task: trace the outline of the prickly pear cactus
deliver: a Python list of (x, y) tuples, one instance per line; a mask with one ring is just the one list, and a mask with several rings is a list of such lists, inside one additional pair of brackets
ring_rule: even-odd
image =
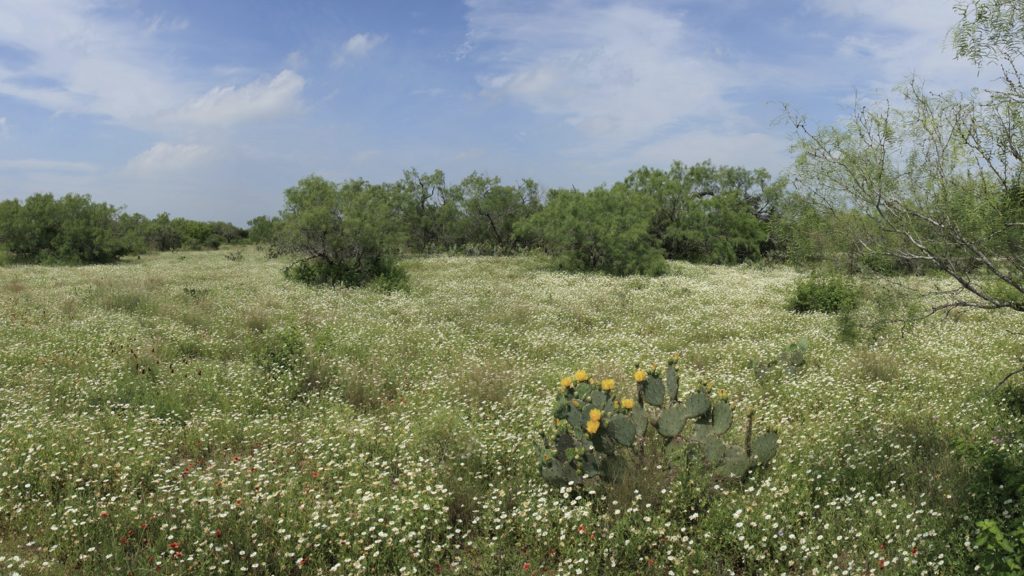
[(553, 427), (538, 446), (540, 472), (545, 481), (559, 485), (592, 481), (617, 482), (637, 459), (645, 444), (660, 438), (663, 443), (687, 442), (699, 445), (709, 468), (717, 477), (744, 480), (754, 469), (767, 465), (778, 451), (778, 433), (772, 430), (753, 436), (753, 413), (747, 415), (744, 446), (729, 445), (724, 438), (732, 426), (733, 410), (726, 393), (701, 386), (681, 397), (677, 365), (682, 357), (676, 353), (669, 359), (664, 370), (655, 364), (648, 367), (636, 366), (633, 375), (636, 386), (636, 397), (630, 397), (611, 379), (595, 380), (583, 369), (561, 379), (553, 413)]
[(543, 442), (539, 449), (541, 474), (545, 480), (554, 484), (579, 483), (586, 479), (599, 478), (611, 482), (621, 477), (626, 458), (619, 452), (635, 445), (641, 425), (646, 426), (646, 418), (641, 423), (634, 415), (636, 400), (621, 396), (621, 390), (613, 379), (594, 380), (586, 371), (581, 370), (561, 379), (553, 413), (554, 430), (543, 438)]

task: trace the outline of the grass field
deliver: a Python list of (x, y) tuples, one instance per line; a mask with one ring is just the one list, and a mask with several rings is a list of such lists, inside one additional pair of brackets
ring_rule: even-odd
[[(836, 316), (787, 312), (784, 302), (799, 274), (789, 268), (705, 267), (673, 262), (669, 275), (653, 279), (551, 273), (540, 258), (430, 258), (409, 260), (410, 290), (386, 294), (366, 289), (313, 289), (283, 279), (282, 264), (251, 250), (234, 262), (220, 252), (159, 254), (116, 266), (0, 268), (0, 574), (724, 574), (961, 574), (974, 571), (974, 522), (1003, 514), (1003, 475), (1022, 450), (1007, 435), (1023, 423), (992, 385), (1014, 366), (1022, 343), (1020, 320), (1009, 314), (962, 313), (928, 318), (908, 329), (884, 323), (891, 293), (878, 282), (866, 288), (883, 302), (858, 311), (859, 337), (843, 337)], [(672, 479), (657, 472), (625, 489), (583, 494), (547, 486), (538, 475), (535, 444), (548, 422), (559, 378), (579, 368), (626, 383), (634, 363), (661, 360), (681, 350), (684, 385), (728, 388), (738, 410), (756, 409), (757, 424), (780, 428), (780, 451), (773, 464), (742, 484), (704, 482), (698, 469)], [(804, 358), (779, 357), (786, 346), (805, 337), (810, 345)], [(919, 277), (920, 288), (938, 280)]]

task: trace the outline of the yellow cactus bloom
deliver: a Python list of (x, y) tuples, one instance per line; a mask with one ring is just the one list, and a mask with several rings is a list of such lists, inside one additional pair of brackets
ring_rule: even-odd
[(615, 381), (609, 378), (601, 381), (601, 389), (604, 391), (610, 391), (614, 389), (615, 385)]
[(595, 434), (598, 430), (600, 426), (599, 420), (589, 420), (586, 425), (586, 431), (591, 435)]
[(560, 379), (560, 385), (563, 390), (570, 388), (574, 385), (571, 377), (567, 376)]
[(634, 406), (634, 400), (630, 398), (626, 398), (621, 401), (621, 404), (624, 409), (631, 410)]
[(575, 372), (575, 378), (576, 382), (584, 382), (588, 380), (589, 376), (585, 370), (579, 370)]
[(677, 352), (673, 354), (672, 355), (670, 359), (670, 364), (677, 364), (681, 359), (681, 353)]
[(729, 396), (729, 391), (725, 389), (719, 388), (716, 393), (716, 397), (723, 400), (728, 400)]
[(603, 414), (601, 410), (594, 408), (589, 411), (589, 421), (599, 421)]
[(638, 383), (645, 381), (647, 378), (647, 373), (643, 369), (639, 369), (635, 371), (633, 376), (635, 381)]

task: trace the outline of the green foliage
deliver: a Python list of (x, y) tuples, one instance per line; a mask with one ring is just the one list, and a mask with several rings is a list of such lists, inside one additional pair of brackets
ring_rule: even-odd
[(117, 209), (107, 204), (93, 202), (89, 196), (69, 194), (57, 200), (50, 194), (36, 194), (25, 199), (24, 203), (14, 200), (0, 202), (0, 245), (12, 254), (15, 261), (29, 263), (87, 264), (112, 262), (128, 252), (127, 247), (117, 233)]
[(267, 245), (273, 242), (276, 227), (279, 222), (279, 218), (268, 218), (265, 216), (259, 216), (247, 222), (249, 227), (247, 235), (249, 243)]
[[(635, 475), (645, 458), (654, 454), (666, 455), (664, 451), (651, 450), (652, 445), (700, 446), (707, 472), (723, 481), (728, 479), (743, 480), (753, 470), (770, 462), (777, 452), (778, 434), (771, 430), (752, 437), (753, 413), (747, 417), (745, 448), (725, 444), (724, 437), (732, 426), (733, 412), (726, 393), (701, 387), (680, 400), (677, 396), (679, 385), (676, 366), (679, 355), (671, 358), (664, 372), (654, 365), (647, 371), (637, 366), (634, 375), (637, 387), (635, 399), (625, 397), (614, 381), (607, 379), (597, 382), (582, 370), (561, 380), (553, 411), (554, 426), (538, 447), (540, 473), (545, 480), (556, 485), (575, 484), (616, 483)], [(656, 462), (658, 468), (671, 467), (671, 461)]]
[(853, 281), (839, 275), (812, 275), (797, 282), (787, 305), (790, 310), (801, 313), (812, 312), (838, 313), (851, 311), (859, 305), (860, 291)]
[(285, 269), (288, 277), (310, 284), (341, 284), (359, 287), (381, 276), (399, 278), (397, 257), (404, 240), (399, 216), (399, 200), (389, 187), (371, 185), (359, 179), (337, 184), (316, 176), (309, 176), (285, 192), (286, 202), (274, 241), (275, 249), (280, 253), (296, 254), (301, 258)]
[(540, 201), (538, 185), (533, 180), (525, 180), (518, 186), (503, 185), (498, 177), (487, 177), (475, 172), (460, 181), (455, 197), (461, 198), (465, 214), (463, 240), (466, 244), (478, 244), (488, 246), (495, 252), (501, 254), (510, 254), (523, 245), (523, 239), (519, 233), (519, 224), (540, 209)]
[(974, 544), (979, 553), (979, 566), (983, 573), (1001, 576), (1018, 576), (1024, 573), (1024, 524), (1015, 527), (1005, 533), (997, 521), (988, 519), (976, 523), (979, 532)]
[(411, 251), (423, 253), (452, 249), (467, 241), (462, 237), (466, 227), (466, 216), (463, 211), (465, 190), (460, 186), (447, 186), (444, 174), (440, 169), (428, 174), (411, 169), (403, 172), (403, 179), (393, 185), (400, 199), (403, 223), (408, 237), (407, 246)]
[(598, 188), (586, 194), (565, 190), (553, 191), (549, 194), (547, 206), (528, 221), (523, 227), (524, 233), (536, 238), (546, 251), (554, 255), (559, 267), (572, 271), (599, 271), (615, 275), (658, 275), (665, 271), (664, 257), (656, 239), (650, 232), (650, 224), (655, 208), (651, 200), (618, 187), (610, 189)]
[(787, 184), (785, 180), (772, 180), (766, 169), (752, 170), (728, 166), (717, 167), (708, 161), (688, 167), (675, 161), (668, 171), (644, 167), (630, 173), (621, 186), (630, 191), (650, 198), (656, 209), (651, 221), (651, 230), (669, 258), (720, 264), (727, 264), (760, 259), (763, 245), (769, 240), (767, 223), (774, 217), (777, 205)]

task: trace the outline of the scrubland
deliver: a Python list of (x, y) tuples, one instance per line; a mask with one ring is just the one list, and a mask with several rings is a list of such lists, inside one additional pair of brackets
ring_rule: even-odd
[[(995, 383), (1017, 365), (1021, 321), (1010, 313), (958, 312), (906, 324), (895, 321), (929, 306), (889, 287), (890, 280), (863, 280), (869, 301), (843, 323), (833, 314), (788, 312), (786, 302), (801, 273), (787, 267), (715, 267), (672, 262), (664, 277), (626, 278), (553, 272), (540, 257), (435, 257), (406, 260), (407, 291), (313, 288), (283, 278), (282, 264), (250, 248), (240, 260), (215, 252), (162, 253), (119, 265), (74, 268), (23, 266), (0, 268), (0, 574), (961, 574), (974, 571), (975, 522), (1001, 516), (1021, 447), (1012, 434), (1022, 428), (1021, 411)], [(627, 487), (583, 491), (545, 485), (538, 472), (536, 444), (549, 421), (559, 378), (579, 368), (628, 385), (634, 363), (658, 361), (681, 351), (682, 387), (708, 384), (730, 392), (734, 406), (781, 432), (777, 459), (743, 483), (710, 481), (698, 471), (650, 471)], [(923, 290), (945, 281), (922, 276), (907, 281)], [(806, 353), (785, 353), (787, 346), (806, 338)]]

